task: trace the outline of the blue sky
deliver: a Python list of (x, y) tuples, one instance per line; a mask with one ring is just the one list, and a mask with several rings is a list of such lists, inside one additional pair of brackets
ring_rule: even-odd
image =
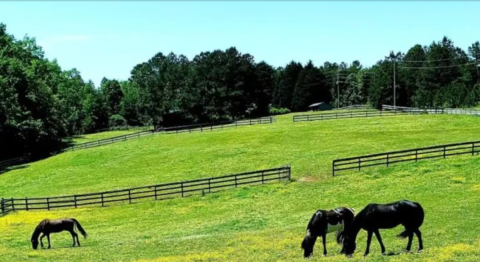
[(283, 66), (292, 60), (304, 63), (311, 59), (317, 66), (327, 61), (335, 62), (359, 60), (366, 66), (370, 66), (387, 55), (392, 50), (405, 52), (415, 44), (427, 45), (448, 35), (454, 43), (465, 50), (474, 42), (480, 40), (480, 1), (305, 1), (301, 2), (287, 1), (212, 1), (208, 2), (194, 1), (145, 1), (141, 2), (113, 1), (96, 2), (92, 1), (9, 2), (1, 1), (0, 6), (0, 22), (6, 23), (8, 32), (18, 38), (28, 35), (36, 38), (49, 59), (56, 58), (63, 69), (78, 68), (85, 80), (91, 79), (98, 85), (103, 77), (119, 79), (128, 79), (131, 70), (136, 64), (146, 61), (158, 52), (183, 54), (191, 59), (199, 52), (236, 46), (242, 53), (251, 53), (257, 62), (263, 60), (274, 66)]

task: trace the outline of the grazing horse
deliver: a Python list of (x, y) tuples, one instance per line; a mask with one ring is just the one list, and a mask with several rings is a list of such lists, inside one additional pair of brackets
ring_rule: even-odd
[[(349, 227), (354, 218), (355, 213), (354, 209), (345, 207), (339, 207), (332, 210), (318, 210), (314, 213), (309, 222), (307, 226), (307, 231), (301, 246), (304, 251), (304, 257), (307, 258), (313, 254), (313, 250), (317, 237), (322, 236), (323, 248), (324, 248), (323, 255), (326, 256), (327, 254), (326, 243), (326, 233), (337, 232), (337, 241), (340, 245), (340, 239), (341, 233), (344, 229)], [(341, 252), (343, 254), (343, 247)]]
[(403, 238), (408, 237), (408, 242), (406, 250), (410, 251), (414, 232), (417, 237), (419, 242), (419, 251), (423, 249), (423, 244), (420, 230), (419, 229), (424, 220), (424, 211), (422, 207), (419, 203), (405, 200), (395, 202), (386, 204), (378, 204), (372, 203), (367, 205), (354, 219), (350, 228), (347, 229), (342, 237), (345, 252), (347, 256), (351, 257), (356, 248), (356, 238), (360, 230), (363, 229), (367, 231), (367, 244), (364, 256), (368, 256), (372, 235), (374, 233), (380, 245), (382, 254), (385, 254), (385, 249), (378, 229), (390, 229), (402, 224), (406, 230), (397, 236)]
[(68, 219), (60, 219), (52, 220), (46, 219), (40, 222), (33, 232), (31, 239), (33, 249), (36, 250), (38, 246), (38, 238), (41, 233), (44, 233), (40, 238), (41, 247), (44, 248), (43, 242), (43, 238), (46, 236), (48, 240), (48, 248), (51, 248), (50, 241), (50, 233), (58, 233), (64, 231), (68, 231), (72, 235), (73, 241), (73, 247), (77, 243), (80, 247), (80, 243), (78, 238), (78, 234), (74, 231), (75, 225), (85, 239), (87, 236), (87, 234), (83, 228), (77, 220), (73, 218)]

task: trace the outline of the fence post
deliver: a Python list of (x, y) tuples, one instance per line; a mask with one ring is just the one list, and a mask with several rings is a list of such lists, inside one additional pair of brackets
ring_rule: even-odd
[(105, 194), (101, 193), (101, 202), (103, 208), (104, 206), (104, 195)]
[(131, 191), (129, 188), (128, 192), (128, 196), (129, 202), (131, 205)]
[(211, 192), (211, 180), (209, 177), (208, 182), (208, 188), (210, 194)]
[(5, 213), (5, 201), (3, 197), (0, 202), (0, 207), (1, 213)]
[(475, 148), (475, 143), (472, 143), (472, 156), (474, 156)]
[(264, 171), (262, 171), (262, 184), (264, 184)]
[(389, 154), (387, 154), (386, 163), (387, 168), (389, 165)]
[(415, 162), (417, 162), (418, 158), (418, 150), (415, 150)]
[(50, 207), (49, 198), (47, 198), (47, 209), (50, 210)]
[(335, 160), (333, 160), (332, 163), (332, 175), (334, 178), (335, 174)]
[(309, 121), (309, 115), (307, 115), (307, 121)]
[(252, 119), (250, 119), (249, 123), (250, 121), (250, 125), (252, 125)]
[(77, 208), (77, 197), (78, 196), (74, 195), (74, 207)]
[(235, 175), (235, 188), (237, 188), (237, 175)]
[(183, 198), (184, 196), (184, 185), (182, 181), (181, 183), (181, 194)]
[(28, 199), (29, 198), (25, 197), (25, 201), (26, 211), (30, 210), (29, 209), (28, 204)]
[(446, 157), (446, 146), (443, 147), (444, 153), (443, 151), (444, 155), (443, 153), (445, 159)]
[(157, 200), (157, 186), (154, 187), (154, 192), (155, 200)]

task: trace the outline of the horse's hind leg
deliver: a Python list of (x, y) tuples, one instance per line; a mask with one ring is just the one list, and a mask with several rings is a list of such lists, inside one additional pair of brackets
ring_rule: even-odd
[(422, 235), (419, 229), (417, 229), (416, 228), (415, 233), (418, 239), (419, 243), (419, 247), (418, 251), (421, 251), (423, 248), (423, 244)]
[[(71, 231), (70, 232), (72, 236), (73, 242), (73, 247), (75, 247), (75, 244), (78, 243), (79, 247), (80, 245), (80, 244), (78, 240), (78, 234), (76, 234), (73, 230)], [(77, 239), (77, 242), (76, 241), (75, 239)]]
[(50, 238), (50, 234), (46, 234), (48, 242), (48, 249), (52, 248), (51, 247)]
[(322, 235), (322, 241), (324, 250), (323, 255), (325, 256), (327, 255), (326, 242), (326, 235), (324, 232)]

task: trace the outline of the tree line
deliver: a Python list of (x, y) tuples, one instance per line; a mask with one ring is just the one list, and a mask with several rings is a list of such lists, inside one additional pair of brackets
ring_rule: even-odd
[(346, 106), (354, 104), (370, 104), (377, 107), (383, 104), (393, 104), (393, 81), (395, 71), (396, 93), (396, 105), (401, 106), (434, 107), (473, 107), (480, 99), (480, 76), (477, 64), (480, 58), (480, 43), (475, 41), (465, 52), (446, 37), (427, 46), (416, 45), (404, 53), (391, 53), (370, 67), (364, 67), (359, 61), (335, 63), (326, 62), (322, 65), (314, 65), (311, 60), (305, 64), (293, 61), (282, 67), (274, 67), (263, 61), (257, 62), (252, 55), (239, 52), (235, 47), (200, 53), (190, 60), (184, 55), (158, 53), (147, 61), (134, 66), (128, 80), (103, 79), (97, 88), (92, 81), (85, 81), (77, 69), (63, 70), (55, 60), (48, 60), (34, 38), (16, 39), (7, 33), (5, 24), (0, 24), (0, 146), (0, 160), (28, 153), (35, 157), (44, 157), (63, 146), (64, 138), (87, 133), (100, 129), (129, 125), (134, 126), (142, 125), (167, 126), (252, 118), (273, 114), (303, 111), (308, 110), (309, 105), (318, 102), (331, 103), (335, 106)]

